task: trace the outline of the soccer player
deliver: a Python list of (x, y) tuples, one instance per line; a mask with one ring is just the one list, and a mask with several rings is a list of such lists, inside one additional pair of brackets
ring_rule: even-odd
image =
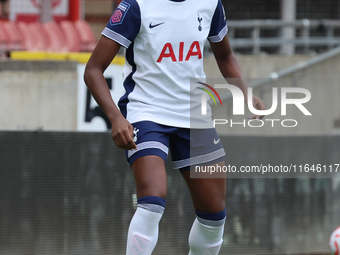
[[(214, 128), (209, 124), (207, 128), (202, 128), (206, 123), (211, 123), (211, 115), (192, 121), (190, 101), (194, 93), (190, 89), (190, 78), (205, 78), (203, 67), (203, 46), (208, 39), (222, 75), (227, 79), (237, 78), (237, 84), (247, 99), (247, 87), (243, 73), (230, 47), (227, 35), (227, 24), (221, 0), (123, 0), (114, 12), (112, 17), (103, 31), (100, 39), (86, 67), (84, 79), (92, 94), (112, 123), (112, 137), (117, 146), (126, 150), (127, 159), (130, 164), (136, 183), (138, 206), (129, 226), (126, 254), (148, 255), (152, 253), (158, 238), (158, 225), (164, 211), (167, 191), (167, 183), (165, 166), (169, 149), (171, 150), (174, 167), (180, 170), (189, 188), (197, 216), (189, 235), (190, 255), (218, 254), (222, 243), (226, 212), (225, 204), (226, 196), (226, 178), (190, 178), (190, 168), (195, 164), (223, 166), (225, 153)], [(111, 98), (103, 73), (122, 46), (126, 48), (126, 61), (124, 69), (124, 85), (126, 92), (118, 103), (120, 112)], [(264, 110), (265, 106), (262, 100), (254, 96), (253, 105), (260, 110)], [(261, 118), (264, 116), (253, 116), (253, 118)]]

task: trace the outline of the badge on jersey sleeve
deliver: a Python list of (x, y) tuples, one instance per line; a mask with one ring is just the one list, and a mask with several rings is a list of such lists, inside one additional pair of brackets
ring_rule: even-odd
[(114, 12), (110, 20), (110, 24), (113, 25), (118, 25), (122, 24), (123, 21), (125, 16), (128, 11), (129, 7), (130, 9), (130, 4), (125, 1), (122, 1), (118, 6)]

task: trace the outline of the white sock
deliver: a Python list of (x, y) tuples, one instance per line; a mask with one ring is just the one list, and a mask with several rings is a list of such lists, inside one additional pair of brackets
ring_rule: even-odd
[(150, 255), (154, 249), (156, 245), (158, 238), (159, 222), (163, 214), (162, 212), (154, 212), (144, 208), (142, 208), (139, 204), (130, 224), (128, 232), (127, 245), (126, 255)]
[(224, 220), (221, 226), (211, 226), (203, 224), (196, 218), (191, 229), (189, 236), (189, 244), (190, 248), (189, 255), (217, 255), (221, 247), (223, 241), (224, 225)]

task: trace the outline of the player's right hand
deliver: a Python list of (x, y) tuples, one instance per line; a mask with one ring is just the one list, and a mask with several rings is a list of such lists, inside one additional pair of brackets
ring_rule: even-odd
[(137, 147), (133, 140), (133, 126), (122, 116), (118, 118), (112, 123), (112, 137), (117, 146), (120, 148), (128, 150), (137, 149)]

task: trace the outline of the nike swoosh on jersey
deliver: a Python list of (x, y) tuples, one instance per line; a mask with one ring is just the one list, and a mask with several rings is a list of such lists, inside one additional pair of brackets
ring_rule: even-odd
[(214, 138), (214, 144), (218, 144), (220, 141), (220, 139), (216, 140)]
[(152, 23), (150, 23), (149, 28), (151, 29), (160, 25), (164, 24), (166, 22), (163, 22), (158, 24), (152, 25)]

